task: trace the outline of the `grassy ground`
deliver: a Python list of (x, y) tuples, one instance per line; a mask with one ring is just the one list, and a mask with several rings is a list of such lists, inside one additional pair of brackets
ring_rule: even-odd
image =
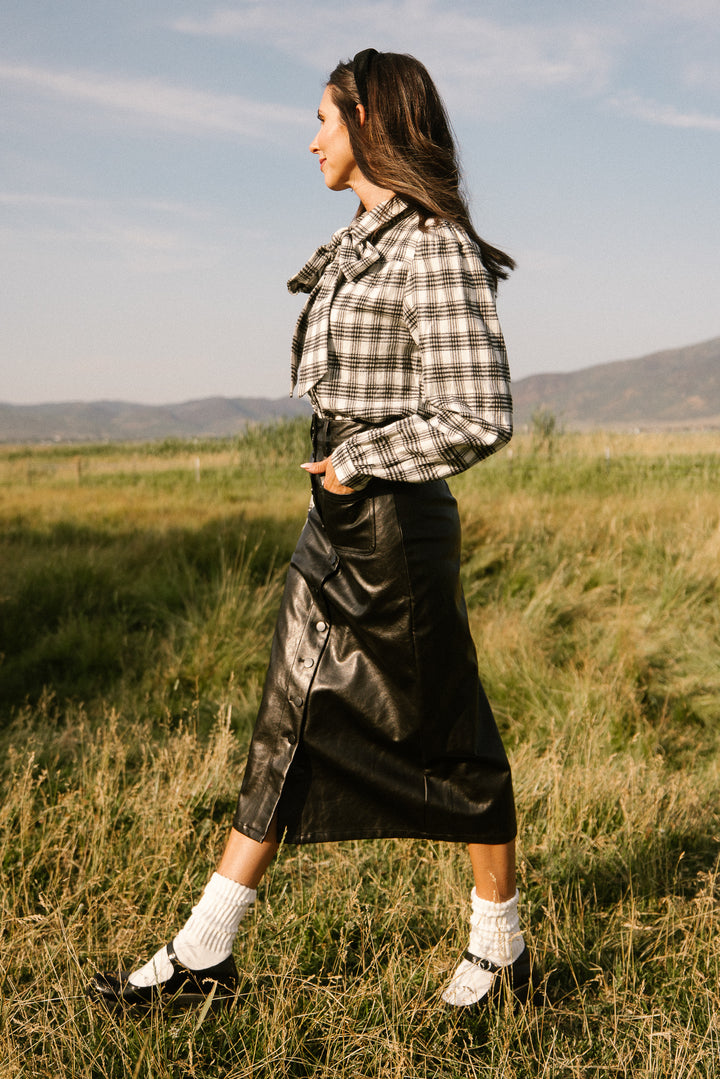
[(522, 437), (506, 452), (454, 481), (465, 528), (464, 581), (483, 677), (512, 756), (520, 821), (519, 863), (523, 921), (537, 961), (542, 993), (526, 1008), (475, 1015), (447, 1013), (436, 997), (465, 943), (469, 877), (463, 851), (449, 844), (353, 843), (283, 850), (260, 889), (258, 907), (243, 926), (235, 953), (244, 976), (240, 998), (233, 1012), (154, 1017), (109, 1016), (88, 1007), (83, 989), (94, 966), (142, 961), (184, 921), (222, 844), (260, 691), (283, 573), (307, 505), (304, 424), (291, 424), (227, 443), (3, 449), (0, 459), (0, 768), (3, 774), (0, 801), (0, 1076), (101, 1077), (467, 1077), (713, 1077), (720, 1052), (719, 854), (720, 628), (720, 444), (716, 436), (560, 436), (551, 450)]

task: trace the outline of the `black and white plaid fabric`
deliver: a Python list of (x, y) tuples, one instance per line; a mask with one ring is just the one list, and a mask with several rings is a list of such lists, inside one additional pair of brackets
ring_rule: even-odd
[(384, 426), (355, 435), (333, 452), (333, 465), (341, 484), (359, 487), (370, 477), (416, 482), (440, 478), (463, 471), (507, 443), (512, 433), (512, 407), (506, 349), (497, 317), (493, 290), (476, 245), (461, 229), (444, 222), (431, 222), (421, 230), (417, 215), (400, 197), (394, 197), (335, 233), (329, 244), (320, 247), (288, 285), (289, 291), (310, 293), (293, 337), (292, 386), (300, 396), (308, 394), (317, 415), (353, 418)]

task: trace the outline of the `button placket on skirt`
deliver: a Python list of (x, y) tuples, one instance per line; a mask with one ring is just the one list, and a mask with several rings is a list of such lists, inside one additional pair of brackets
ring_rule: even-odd
[(296, 654), (295, 660), (289, 672), (290, 676), (287, 687), (287, 698), (290, 706), (291, 722), (291, 730), (284, 735), (290, 745), (294, 746), (299, 738), (308, 698), (318, 665), (328, 640), (329, 624), (314, 603), (310, 610)]

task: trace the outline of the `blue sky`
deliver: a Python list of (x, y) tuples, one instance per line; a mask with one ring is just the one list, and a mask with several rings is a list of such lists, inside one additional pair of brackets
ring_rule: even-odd
[(445, 97), (459, 141), (475, 222), (481, 234), (514, 255), (519, 269), (501, 289), (499, 307), (515, 379), (538, 372), (568, 370), (697, 342), (720, 334), (720, 0), (605, 0), (591, 4), (566, 0), (369, 0), (348, 5), (317, 0), (235, 0), (222, 5), (194, 0), (4, 0), (0, 9), (0, 227), (3, 255), (0, 273), (0, 400), (18, 403), (109, 398), (159, 404), (209, 396), (281, 396), (288, 392), (289, 340), (302, 299), (288, 295), (284, 284), (318, 245), (355, 213), (354, 195), (328, 192), (309, 149), (324, 78), (338, 60), (366, 47), (413, 53), (426, 63)]

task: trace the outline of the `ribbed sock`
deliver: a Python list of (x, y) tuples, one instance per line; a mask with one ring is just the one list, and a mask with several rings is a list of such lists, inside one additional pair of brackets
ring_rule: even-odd
[[(488, 960), (498, 966), (509, 966), (519, 957), (525, 946), (519, 923), (519, 893), (506, 902), (497, 903), (479, 898), (474, 887), (471, 894), (472, 907), (470, 939), (467, 950), (475, 957)], [(464, 1006), (477, 1003), (490, 991), (496, 975), (463, 958), (442, 995), (443, 1002), (456, 1006)]]
[[(234, 939), (241, 921), (256, 898), (256, 891), (214, 872), (199, 901), (193, 909), (190, 917), (173, 941), (175, 952), (180, 962), (190, 970), (204, 970), (214, 966), (231, 955)], [(142, 967), (130, 974), (129, 981), (136, 986), (150, 986), (167, 980), (173, 973), (173, 968), (164, 946)]]

